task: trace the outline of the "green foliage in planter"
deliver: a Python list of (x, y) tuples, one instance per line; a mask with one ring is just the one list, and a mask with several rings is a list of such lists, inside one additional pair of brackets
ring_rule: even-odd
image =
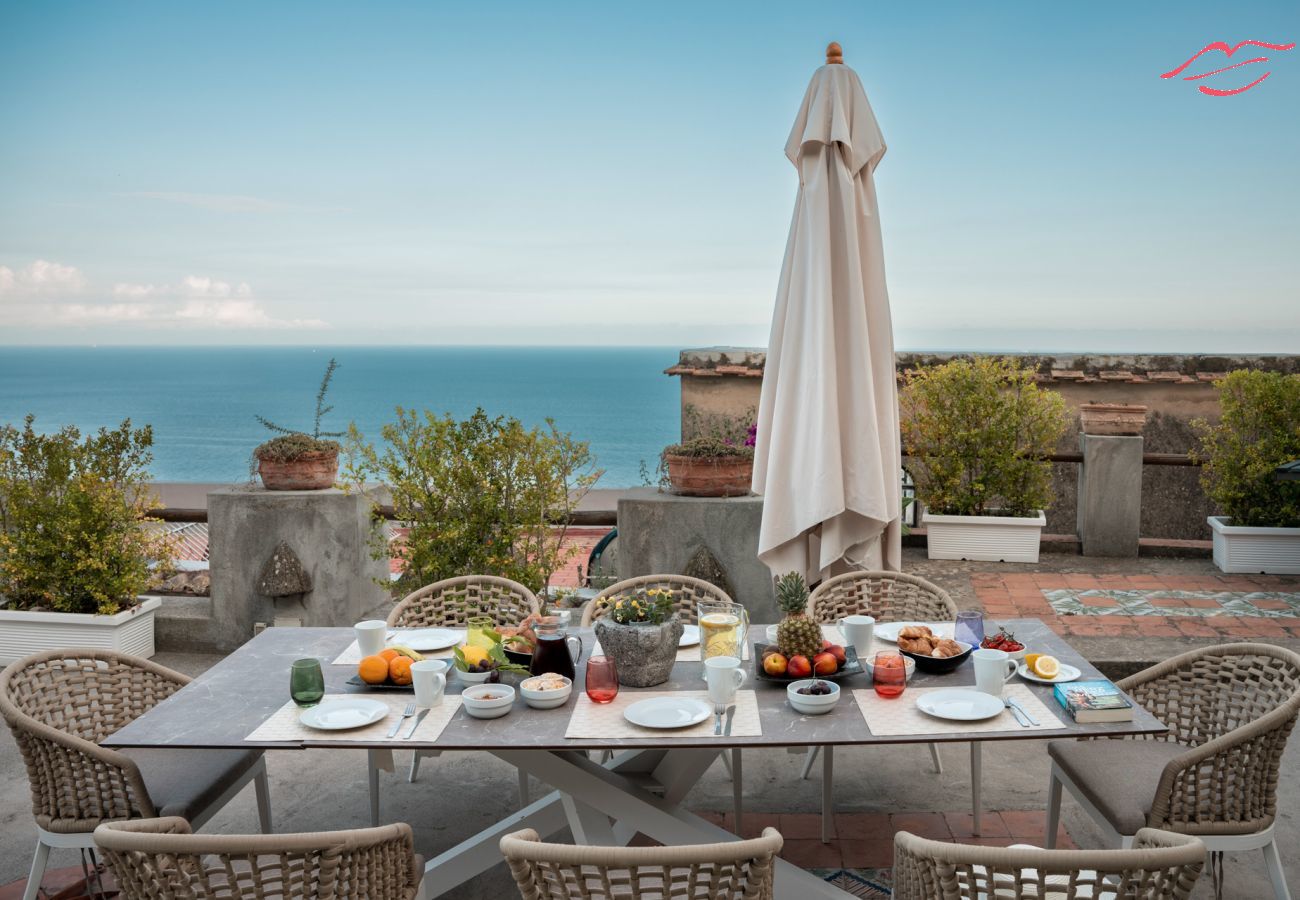
[(49, 609), (61, 612), (113, 614), (134, 605), (151, 580), (150, 560), (166, 565), (172, 556), (168, 539), (141, 527), (141, 521), (156, 504), (147, 488), (147, 466), (151, 461), (152, 429), (132, 429), (129, 419), (117, 428), (84, 437), (71, 425), (51, 434), (37, 434), (30, 414), (21, 429), (6, 424), (0, 430), (0, 595), (11, 609)]
[(404, 542), (394, 548), (380, 535), (372, 551), (385, 560), (395, 548), (405, 567), (394, 588), (400, 595), (441, 579), (470, 574), (498, 575), (512, 579), (540, 592), (555, 572), (578, 552), (578, 548), (561, 549), (570, 513), (597, 478), (588, 445), (558, 430), (549, 419), (544, 427), (526, 428), (517, 418), (490, 417), (480, 408), (466, 420), (398, 408), (396, 421), (382, 426), (383, 447), (380, 451), (366, 442), (354, 425), (349, 433), (345, 479), (352, 486), (380, 480), (390, 488), (397, 518), (410, 526)]
[(675, 612), (673, 590), (665, 588), (651, 588), (636, 591), (634, 594), (601, 600), (601, 604), (611, 621), (621, 624), (637, 624), (660, 625), (669, 620)]
[(1019, 368), (1015, 360), (979, 357), (912, 371), (900, 396), (903, 434), (918, 497), (935, 514), (1032, 516), (1052, 503), (1051, 465), (1041, 458), (1053, 451), (1068, 426), (1065, 402), (1059, 394), (1037, 388), (1032, 370)]
[(321, 431), (321, 419), (335, 407), (324, 405), (333, 376), (339, 365), (335, 358), (330, 358), (318, 390), (311, 434), (281, 426), (260, 415), (255, 416), (258, 422), (278, 436), (259, 445), (253, 452), (254, 459), (288, 462), (312, 453), (327, 452), (340, 452), (341, 444), (329, 438), (343, 437), (345, 432)]
[(1201, 482), (1208, 496), (1230, 520), (1230, 525), (1256, 527), (1300, 527), (1300, 482), (1277, 482), (1272, 475), (1277, 466), (1300, 458), (1300, 375), (1238, 369), (1228, 374), (1217, 385), (1222, 415), (1219, 422), (1212, 425), (1202, 419), (1194, 422), (1202, 443), (1191, 454), (1203, 463)]
[(756, 413), (752, 409), (739, 416), (703, 413), (693, 405), (687, 405), (683, 411), (683, 441), (664, 448), (660, 456), (677, 455), (704, 458), (716, 457), (753, 458), (756, 427)]

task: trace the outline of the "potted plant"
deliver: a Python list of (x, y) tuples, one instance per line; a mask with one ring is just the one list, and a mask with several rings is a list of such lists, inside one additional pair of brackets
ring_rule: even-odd
[(617, 597), (600, 600), (607, 612), (595, 622), (594, 632), (604, 654), (612, 658), (621, 684), (633, 687), (648, 687), (664, 683), (668, 680), (675, 662), (684, 626), (675, 612), (672, 590), (664, 588), (648, 588)]
[(312, 434), (281, 427), (259, 415), (255, 417), (264, 427), (278, 435), (255, 448), (253, 454), (263, 485), (269, 490), (318, 490), (332, 487), (337, 479), (340, 444), (331, 438), (342, 437), (345, 432), (322, 432), (321, 424), (322, 417), (334, 409), (324, 403), (334, 373), (338, 367), (336, 360), (331, 357), (318, 390)]
[(1212, 531), (1214, 561), (1222, 571), (1232, 573), (1300, 574), (1300, 482), (1276, 480), (1273, 472), (1280, 465), (1300, 458), (1300, 375), (1241, 370), (1230, 373), (1217, 384), (1222, 418), (1213, 426), (1202, 419), (1195, 422), (1202, 444), (1191, 453), (1203, 465), (1201, 481), (1207, 494), (1223, 514), (1207, 518)]
[(51, 434), (37, 434), (30, 414), (21, 429), (8, 425), (0, 427), (0, 665), (49, 647), (76, 646), (117, 650), (149, 658), (154, 652), (154, 617), (160, 598), (140, 596), (171, 561), (171, 548), (166, 536), (143, 525), (155, 502), (146, 482), (152, 439), (151, 428), (132, 429), (129, 421), (84, 437), (71, 425)]
[(738, 419), (722, 417), (705, 422), (696, 409), (687, 408), (683, 432), (690, 435), (680, 443), (668, 446), (661, 452), (660, 471), (674, 493), (689, 496), (719, 497), (744, 496), (750, 493), (757, 426), (752, 415)]
[(1014, 360), (981, 357), (910, 372), (900, 399), (903, 412), (903, 432), (919, 499), (923, 504), (929, 558), (1029, 562), (1038, 561), (1040, 535), (1052, 497), (1050, 462), (1044, 460), (1065, 433), (1068, 423), (1064, 400), (1056, 393), (1037, 388), (1032, 370), (1019, 368)]

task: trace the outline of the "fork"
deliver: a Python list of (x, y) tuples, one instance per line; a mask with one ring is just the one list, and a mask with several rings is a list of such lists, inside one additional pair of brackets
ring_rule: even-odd
[(1021, 709), (1009, 697), (1003, 697), (1003, 702), (1005, 707), (1012, 712), (1013, 716), (1022, 727), (1031, 727), (1031, 723), (1027, 721)]
[(412, 701), (407, 704), (399, 718), (386, 737), (390, 739), (396, 736), (404, 720), (416, 714), (416, 703)]

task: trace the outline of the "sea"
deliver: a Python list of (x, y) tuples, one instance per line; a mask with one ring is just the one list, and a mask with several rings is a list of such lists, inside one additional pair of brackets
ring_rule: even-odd
[(251, 449), (272, 435), (256, 420), (257, 414), (289, 428), (311, 431), (317, 387), (330, 357), (339, 362), (327, 400), (335, 407), (322, 423), (323, 430), (342, 431), (354, 422), (368, 439), (380, 444), (380, 426), (393, 420), (396, 406), (466, 417), (479, 407), (492, 415), (514, 416), (531, 427), (553, 418), (558, 428), (589, 444), (602, 475), (597, 487), (616, 488), (641, 485), (642, 462), (653, 472), (660, 449), (679, 438), (679, 381), (662, 373), (677, 361), (678, 350), (667, 347), (139, 347), (0, 347), (0, 423), (19, 425), (30, 412), (39, 431), (51, 431), (70, 424), (84, 430), (117, 425), (129, 418), (134, 425), (151, 424), (154, 435), (152, 478), (157, 481), (234, 482), (248, 479)]

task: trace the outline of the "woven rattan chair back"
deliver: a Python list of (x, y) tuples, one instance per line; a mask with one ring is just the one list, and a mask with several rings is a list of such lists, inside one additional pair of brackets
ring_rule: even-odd
[(184, 819), (171, 817), (141, 821), (107, 824), (96, 829), (95, 838), (115, 876), (122, 900), (238, 900), (338, 898), (375, 898), (415, 900), (422, 873), (417, 870), (411, 827), (401, 824), (346, 831), (309, 834), (231, 835), (193, 835)]
[(693, 624), (698, 622), (697, 603), (702, 602), (735, 602), (724, 591), (709, 582), (689, 576), (681, 575), (662, 574), (635, 577), (618, 582), (601, 591), (584, 609), (582, 625), (589, 626), (596, 620), (607, 614), (606, 602), (654, 588), (668, 589), (673, 592), (674, 607), (682, 623)]
[(1096, 898), (1103, 897), (1131, 900), (1182, 900), (1189, 897), (1204, 865), (1205, 847), (1198, 838), (1150, 829), (1139, 830), (1132, 850), (1052, 850), (972, 846), (927, 840), (902, 831), (895, 835), (893, 897), (897, 900), (975, 900), (991, 896), (1004, 900)]
[(0, 672), (0, 714), (11, 729), (27, 767), (37, 825), (58, 834), (88, 832), (104, 821), (157, 815), (136, 765), (126, 755), (97, 746), (98, 742), (135, 719), (184, 686), (190, 678), (149, 661), (106, 650), (74, 649), (42, 652), (19, 660)]
[(1196, 751), (1180, 765), (1169, 764), (1162, 778), (1148, 818), (1149, 825), (1197, 834), (1248, 834), (1268, 827), (1276, 816), (1277, 786), (1283, 753), (1300, 711), (1300, 655), (1283, 648), (1265, 644), (1235, 643), (1189, 651), (1116, 683), (1170, 730), (1147, 739), (1174, 741)]
[(540, 843), (536, 832), (530, 829), (506, 835), (500, 846), (524, 900), (720, 900), (772, 900), (774, 859), (783, 843), (780, 833), (768, 827), (758, 839), (703, 845), (636, 848), (564, 845)]
[(953, 621), (957, 613), (956, 604), (944, 590), (922, 578), (897, 572), (879, 571), (862, 571), (843, 574), (826, 580), (811, 593), (808, 604), (809, 616), (821, 623), (834, 623), (844, 616), (856, 614), (873, 616), (880, 623), (902, 621)]
[(497, 626), (515, 626), (528, 616), (541, 611), (538, 599), (527, 587), (509, 579), (494, 576), (470, 575), (443, 580), (418, 589), (400, 601), (387, 618), (389, 627), (464, 627), (471, 616), (489, 616)]

